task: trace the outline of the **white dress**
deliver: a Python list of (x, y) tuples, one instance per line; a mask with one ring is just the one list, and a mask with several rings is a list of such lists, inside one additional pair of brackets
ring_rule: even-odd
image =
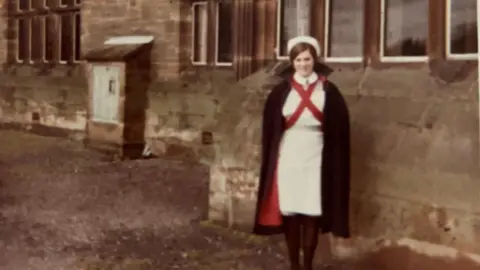
[[(321, 170), (323, 143), (323, 132), (320, 131), (320, 122), (314, 116), (310, 110), (306, 107), (294, 125), (285, 131), (280, 145), (277, 172), (278, 189), (280, 210), (283, 215), (298, 214), (302, 214), (312, 216), (319, 216), (322, 214), (321, 203)], [(295, 112), (301, 101), (300, 95), (292, 88), (285, 102), (283, 109), (283, 115), (287, 118)], [(323, 83), (319, 81), (311, 97), (311, 101), (319, 110), (323, 112), (325, 101), (325, 93), (323, 89)], [(294, 79), (302, 85), (306, 85), (306, 80), (311, 83), (317, 79), (317, 74), (314, 73), (306, 79), (295, 74)]]

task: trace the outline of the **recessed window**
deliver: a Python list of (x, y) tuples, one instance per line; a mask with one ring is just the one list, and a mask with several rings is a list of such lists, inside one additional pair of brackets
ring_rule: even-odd
[(21, 11), (26, 11), (30, 10), (31, 6), (31, 1), (29, 0), (18, 0), (18, 10)]
[(73, 55), (73, 44), (74, 40), (73, 31), (73, 21), (74, 17), (71, 14), (61, 15), (60, 26), (60, 60), (66, 62), (70, 60)]
[(40, 62), (44, 61), (44, 40), (45, 36), (44, 29), (44, 24), (45, 20), (43, 16), (35, 16), (31, 18), (30, 23), (31, 31), (32, 29), (31, 36), (31, 60), (34, 62)]
[(233, 6), (232, 2), (228, 1), (218, 2), (216, 10), (217, 11), (216, 24), (216, 48), (215, 52), (216, 62), (217, 65), (229, 65), (233, 62), (232, 43), (232, 35), (231, 35), (233, 16)]
[(56, 37), (56, 33), (58, 33), (58, 30), (55, 18), (53, 15), (50, 15), (45, 17), (45, 26), (44, 24), (45, 30), (44, 29), (45, 35), (45, 53), (44, 51), (45, 56), (45, 60), (48, 62), (53, 61), (55, 56), (56, 46), (57, 42)]
[(33, 1), (25, 0), (18, 0), (18, 10), (12, 13), (12, 18), (16, 23), (17, 49), (16, 53), (18, 62), (27, 63), (49, 62), (56, 61), (60, 63), (74, 62), (80, 59), (81, 18), (79, 8), (74, 6), (81, 1), (71, 0), (37, 0)]
[(193, 63), (198, 64), (207, 64), (207, 33), (208, 25), (207, 6), (207, 2), (197, 2), (193, 4), (193, 59)]
[(76, 1), (74, 0), (60, 0), (60, 5), (63, 6), (72, 6), (76, 4)]
[(325, 43), (325, 55), (327, 60), (336, 61), (361, 61), (363, 54), (364, 18), (364, 0), (327, 0), (326, 3)]
[(412, 61), (422, 61), (426, 60), (427, 52), (427, 48), (429, 8), (429, 0), (382, 0), (381, 33), (381, 56), (383, 60)]
[(277, 56), (281, 58), (288, 57), (287, 46), (288, 40), (297, 36), (297, 0), (279, 0), (278, 11), (277, 36)]
[(28, 60), (30, 47), (30, 30), (29, 23), (30, 19), (28, 18), (22, 18), (17, 20), (17, 33), (18, 31), (17, 38), (17, 59), (19, 62), (23, 62), (27, 60)]
[(81, 15), (80, 13), (76, 13), (74, 16), (74, 59), (75, 61), (80, 60), (81, 56)]
[[(233, 1), (217, 1), (209, 0), (207, 1), (195, 1), (192, 5), (192, 61), (194, 65), (206, 65), (212, 63), (217, 66), (231, 66), (233, 61), (232, 27), (233, 17)], [(214, 10), (216, 12), (210, 12)]]
[(57, 2), (59, 1), (56, 0), (46, 0), (46, 4), (45, 2), (46, 7), (51, 8), (55, 7)]
[(447, 0), (447, 55), (450, 58), (467, 59), (472, 58), (476, 58), (478, 50), (477, 21), (477, 0)]

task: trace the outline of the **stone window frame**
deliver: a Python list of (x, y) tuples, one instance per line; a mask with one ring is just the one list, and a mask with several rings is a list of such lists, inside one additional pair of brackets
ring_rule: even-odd
[[(62, 65), (78, 64), (82, 62), (81, 57), (81, 8), (83, 4), (81, 0), (52, 0), (52, 6), (46, 4), (48, 0), (8, 0), (8, 23), (10, 35), (10, 45), (8, 51), (10, 64), (36, 66), (57, 64)], [(72, 32), (72, 41), (70, 50), (71, 52), (67, 60), (62, 60), (61, 53), (62, 55), (61, 46), (62, 42), (61, 33), (61, 16), (71, 16)], [(41, 41), (42, 45), (41, 52), (42, 56), (37, 60), (32, 60), (32, 19), (41, 17), (42, 26)], [(53, 37), (54, 42), (51, 59), (47, 59), (47, 41), (47, 18), (51, 18), (54, 24)], [(23, 60), (19, 59), (20, 53), (20, 30), (19, 24), (22, 19), (28, 23), (27, 29), (25, 34), (27, 46)], [(34, 1), (43, 1), (40, 5), (36, 6), (33, 5)], [(21, 4), (25, 5), (26, 9), (21, 9)], [(80, 25), (76, 25), (76, 20), (80, 20)]]
[[(228, 67), (226, 68), (233, 67), (233, 58), (234, 54), (233, 49), (233, 41), (231, 51), (232, 55), (232, 63), (217, 62), (218, 56), (218, 10), (219, 12), (218, 6), (222, 0), (193, 0), (191, 3), (191, 14), (192, 18), (191, 25), (191, 38), (192, 36), (191, 45), (191, 52), (190, 59), (193, 66), (205, 66)], [(195, 7), (201, 5), (206, 5), (206, 16), (207, 20), (206, 31), (206, 61), (195, 61), (195, 26), (196, 21), (195, 14)], [(232, 4), (232, 10), (234, 7)], [(233, 16), (233, 9), (232, 14)]]
[[(451, 50), (451, 10), (452, 0), (445, 0), (446, 18), (446, 22), (445, 29), (446, 33), (445, 44), (445, 50), (446, 58), (450, 60), (477, 60), (478, 54), (478, 50), (477, 48), (477, 53), (452, 53)], [(478, 1), (475, 1), (478, 6)]]

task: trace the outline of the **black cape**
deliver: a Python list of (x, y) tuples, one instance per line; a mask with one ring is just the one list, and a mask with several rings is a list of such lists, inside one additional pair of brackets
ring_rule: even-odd
[[(322, 215), (320, 225), (321, 233), (331, 233), (336, 236), (346, 238), (350, 237), (349, 218), (350, 172), (350, 132), (349, 113), (345, 100), (336, 86), (332, 82), (327, 81), (324, 88), (326, 93), (323, 122), (324, 140), (321, 169), (321, 185)], [(284, 80), (275, 86), (268, 96), (264, 106), (262, 132), (262, 153), (260, 177), (254, 226), (254, 233), (262, 235), (278, 234), (283, 232), (283, 224), (276, 226), (267, 226), (260, 224), (259, 217), (262, 213), (262, 202), (267, 198), (266, 194), (271, 190), (278, 157), (279, 145), (285, 129), (285, 120), (282, 114), (282, 109), (291, 88), (288, 80), (293, 74), (293, 69), (289, 68), (281, 74)], [(328, 75), (323, 64), (317, 63), (314, 71), (323, 76)]]

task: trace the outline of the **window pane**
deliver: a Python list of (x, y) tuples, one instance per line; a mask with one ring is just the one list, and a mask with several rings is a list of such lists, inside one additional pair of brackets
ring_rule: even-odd
[(51, 16), (47, 16), (49, 17), (46, 17), (45, 28), (45, 60), (49, 61), (53, 61), (55, 56), (56, 45), (57, 37), (56, 33), (58, 33), (57, 28), (55, 21), (55, 17)]
[(75, 0), (60, 0), (60, 3), (61, 5), (72, 6), (75, 4)]
[(75, 60), (79, 60), (81, 55), (81, 16), (78, 12), (76, 15), (75, 13), (75, 36), (74, 34), (75, 40), (75, 52), (74, 58)]
[(31, 34), (32, 39), (31, 58), (31, 60), (36, 61), (43, 61), (43, 51), (44, 53), (43, 44), (43, 33), (44, 35), (43, 28), (43, 18), (38, 16), (36, 16), (32, 18), (31, 22), (32, 36)]
[(45, 1), (47, 0), (32, 0), (33, 9), (43, 9), (45, 5)]
[(363, 55), (364, 6), (364, 0), (330, 0), (329, 5), (328, 46), (327, 51), (328, 57), (358, 57)]
[(193, 58), (194, 62), (206, 62), (207, 58), (207, 6), (203, 4), (201, 5), (195, 5), (194, 12), (194, 38), (193, 36), (194, 42), (194, 56)]
[(450, 45), (450, 53), (455, 54), (460, 54), (477, 53), (478, 49), (477, 44), (477, 37), (476, 0), (450, 0), (450, 6), (451, 10), (450, 17), (450, 35), (449, 39)]
[(231, 63), (233, 60), (232, 49), (231, 26), (232, 28), (232, 10), (233, 6), (232, 6), (231, 2), (220, 2), (218, 5), (218, 33), (217, 31), (218, 38), (218, 42), (217, 61), (220, 63)]
[(73, 24), (72, 19), (73, 21), (73, 16), (69, 14), (70, 15), (65, 15), (61, 16), (61, 33), (60, 60), (63, 61), (68, 61), (72, 59), (73, 53)]
[(287, 56), (287, 44), (288, 40), (296, 36), (297, 36), (297, 29), (296, 0), (281, 0), (281, 5), (280, 16), (279, 21), (280, 19), (280, 34), (278, 42), (279, 42), (279, 56)]
[(46, 0), (46, 6), (50, 8), (55, 7), (58, 0)]
[(18, 0), (18, 6), (19, 10), (26, 11), (24, 10), (29, 10), (30, 8), (30, 0)]
[(27, 60), (29, 47), (29, 27), (28, 20), (26, 19), (19, 19), (18, 22), (18, 30), (17, 37), (18, 47), (17, 58), (19, 61), (23, 61)]
[(384, 56), (426, 56), (426, 44), (428, 33), (428, 0), (385, 0), (385, 19)]

